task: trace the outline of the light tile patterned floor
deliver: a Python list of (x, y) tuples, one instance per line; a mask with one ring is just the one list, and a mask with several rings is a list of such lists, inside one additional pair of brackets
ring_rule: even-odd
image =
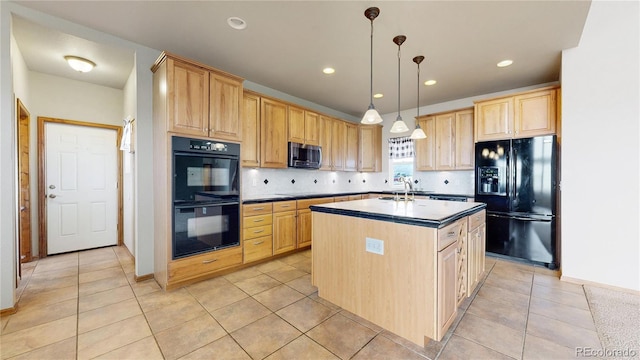
[(424, 347), (417, 346), (320, 298), (310, 282), (311, 251), (302, 252), (168, 292), (162, 291), (154, 280), (135, 283), (132, 257), (124, 247), (110, 247), (49, 257), (23, 265), (23, 277), (18, 289), (18, 313), (1, 318), (0, 354), (2, 359), (341, 359), (550, 359), (575, 358), (575, 347), (602, 348), (582, 286), (559, 281), (556, 273), (545, 269), (488, 257), (485, 277), (473, 296), (464, 301), (454, 323), (442, 342), (432, 341)]

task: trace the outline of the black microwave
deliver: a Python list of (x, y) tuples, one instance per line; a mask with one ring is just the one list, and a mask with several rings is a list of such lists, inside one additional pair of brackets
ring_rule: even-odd
[(288, 155), (288, 166), (294, 168), (319, 169), (322, 163), (322, 151), (320, 146), (302, 144), (294, 142), (289, 142)]

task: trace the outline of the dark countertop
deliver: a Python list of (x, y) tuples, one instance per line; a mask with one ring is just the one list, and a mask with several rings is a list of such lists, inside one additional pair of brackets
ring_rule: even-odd
[(412, 201), (401, 201), (374, 199), (365, 199), (346, 202), (331, 203), (311, 206), (311, 211), (370, 219), (426, 227), (441, 228), (457, 220), (482, 210), (487, 206), (483, 203), (448, 201), (421, 199), (416, 199)]
[[(381, 190), (379, 191), (342, 192), (336, 193), (306, 193), (284, 194), (262, 194), (242, 197), (242, 204), (252, 204), (276, 201), (283, 201), (314, 198), (332, 197), (353, 195), (368, 194), (372, 193), (379, 194), (388, 194), (392, 195), (396, 193), (404, 195), (404, 190)], [(438, 193), (431, 191), (415, 191), (413, 192), (408, 192), (420, 196), (428, 196), (432, 195), (437, 196), (448, 196), (468, 198), (473, 198), (474, 194), (452, 194)]]

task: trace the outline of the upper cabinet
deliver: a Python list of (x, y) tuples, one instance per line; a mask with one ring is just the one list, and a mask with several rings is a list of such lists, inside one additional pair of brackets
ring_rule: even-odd
[(420, 171), (468, 170), (474, 168), (474, 153), (473, 130), (474, 117), (473, 109), (466, 109), (456, 111), (418, 117), (419, 125), (427, 135), (427, 139), (416, 140), (415, 146), (416, 154), (416, 169)]
[(271, 168), (287, 168), (288, 164), (287, 158), (288, 156), (287, 131), (288, 125), (288, 107), (285, 103), (261, 97), (260, 141), (260, 167)]
[(557, 96), (559, 89), (555, 87), (550, 87), (511, 95), (509, 96), (475, 102), (475, 141), (499, 140), (503, 139), (533, 137), (534, 136), (556, 134)]
[(333, 120), (332, 118), (321, 115), (319, 117), (318, 135), (319, 133), (319, 144), (322, 150), (322, 161), (320, 170), (333, 170), (332, 143), (333, 126), (333, 122), (338, 120)]
[(319, 135), (318, 131), (319, 121), (319, 114), (305, 110), (295, 106), (289, 105), (289, 118), (288, 141), (311, 145), (319, 145)]
[(260, 166), (260, 111), (261, 113), (260, 98), (258, 95), (245, 91), (243, 95), (243, 105), (241, 114), (242, 120), (242, 129), (243, 139), (241, 149), (241, 162), (243, 167), (256, 167)]
[(358, 128), (359, 133), (358, 156), (358, 171), (367, 172), (378, 172), (382, 170), (382, 126), (376, 125), (360, 125)]
[[(165, 71), (166, 85), (167, 130), (178, 134), (202, 136), (225, 140), (242, 141), (242, 129), (240, 121), (241, 96), (243, 87), (241, 78), (228, 74), (169, 53), (164, 53), (152, 69), (154, 72), (161, 68)], [(166, 67), (159, 66), (166, 61)]]
[(346, 136), (345, 156), (345, 160), (344, 171), (357, 171), (358, 167), (358, 125), (353, 123), (345, 122)]
[(337, 119), (332, 121), (331, 150), (331, 154), (326, 154), (327, 156), (331, 156), (332, 168), (331, 170), (335, 171), (339, 170), (341, 171), (345, 169), (345, 154), (347, 139), (346, 127), (346, 123)]

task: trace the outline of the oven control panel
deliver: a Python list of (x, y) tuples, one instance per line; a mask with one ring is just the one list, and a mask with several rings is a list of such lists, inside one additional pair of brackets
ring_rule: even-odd
[(198, 150), (224, 152), (228, 152), (228, 145), (224, 143), (200, 140), (191, 140), (189, 148), (193, 150)]

